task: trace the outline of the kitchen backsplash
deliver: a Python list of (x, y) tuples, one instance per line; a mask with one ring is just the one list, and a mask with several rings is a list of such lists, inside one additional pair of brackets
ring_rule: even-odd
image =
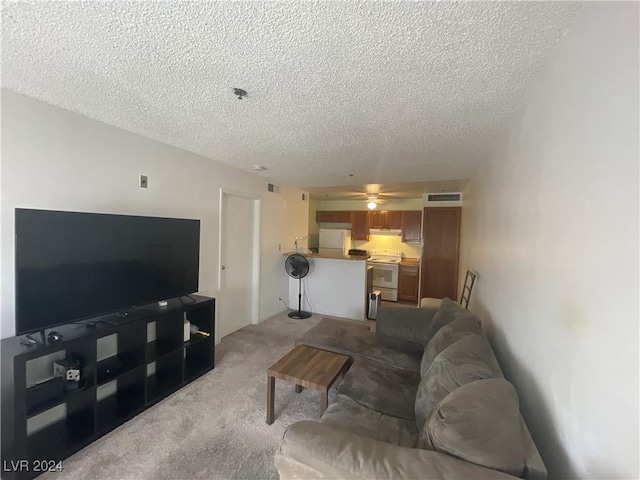
[(420, 258), (421, 252), (421, 243), (403, 243), (400, 236), (370, 236), (370, 241), (353, 241), (353, 248), (369, 250), (383, 249), (387, 249), (401, 251), (404, 257), (413, 258)]

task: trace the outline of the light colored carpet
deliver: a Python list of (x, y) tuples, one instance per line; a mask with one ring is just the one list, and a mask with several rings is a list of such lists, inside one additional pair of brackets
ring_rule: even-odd
[[(306, 389), (296, 395), (293, 385), (276, 379), (276, 421), (270, 426), (266, 424), (266, 372), (268, 367), (293, 348), (295, 339), (318, 322), (323, 316), (317, 315), (305, 320), (289, 319), (285, 313), (267, 320), (258, 325), (250, 325), (224, 338), (216, 348), (216, 365), (215, 369), (98, 440), (65, 461), (63, 474), (49, 474), (40, 478), (91, 479), (258, 479), (279, 477), (272, 461), (286, 426), (300, 420), (318, 419), (320, 393)], [(329, 399), (336, 394), (334, 385)]]

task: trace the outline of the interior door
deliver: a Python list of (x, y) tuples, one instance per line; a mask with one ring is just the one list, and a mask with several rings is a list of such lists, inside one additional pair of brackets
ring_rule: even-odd
[(421, 285), (420, 298), (438, 298), (448, 297), (457, 300), (459, 246), (461, 211), (461, 207), (431, 207), (424, 208), (423, 225), (423, 253), (421, 262)]
[(253, 200), (229, 194), (223, 192), (222, 199), (221, 271), (220, 298), (217, 303), (219, 307), (219, 334), (221, 338), (251, 323), (252, 318), (253, 292), (253, 242), (254, 234), (253, 229), (254, 223)]

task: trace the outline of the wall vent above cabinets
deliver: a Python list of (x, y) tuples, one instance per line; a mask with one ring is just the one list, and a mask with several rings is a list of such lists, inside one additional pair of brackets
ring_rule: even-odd
[(424, 201), (425, 205), (430, 206), (453, 206), (462, 204), (462, 193), (435, 193), (431, 194), (424, 194)]

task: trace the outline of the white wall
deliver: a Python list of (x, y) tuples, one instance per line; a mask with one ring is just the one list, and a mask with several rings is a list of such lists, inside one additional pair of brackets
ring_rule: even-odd
[(309, 248), (313, 247), (318, 248), (319, 246), (319, 227), (316, 221), (316, 213), (318, 209), (318, 200), (309, 197), (309, 205), (308, 232), (309, 238), (307, 244)]
[(308, 229), (308, 200), (301, 201), (302, 190), (281, 187), (279, 195), (263, 192), (262, 223), (260, 305), (260, 320), (264, 320), (286, 309), (285, 305), (277, 299), (282, 298), (288, 300), (288, 276), (284, 269), (284, 260), (283, 253), (293, 250), (295, 237), (307, 235)]
[[(278, 297), (287, 297), (289, 279), (284, 271), (279, 245), (293, 245), (295, 235), (306, 234), (308, 227), (308, 203), (301, 200), (302, 190), (281, 187), (281, 194), (266, 193), (266, 179), (235, 169), (214, 161), (3, 89), (2, 94), (1, 232), (0, 237), (2, 277), (2, 290), (0, 296), (0, 334), (3, 338), (14, 335), (14, 207), (193, 218), (201, 220), (200, 294), (218, 297), (219, 200), (221, 187), (260, 196), (262, 200), (260, 313), (261, 320), (285, 309)], [(149, 189), (138, 188), (139, 174), (149, 175)]]
[(497, 144), (490, 159), (483, 161), (465, 193), (462, 232), (463, 238), (461, 270), (473, 267), (480, 275), (470, 308), (481, 314), (509, 378), (516, 384), (526, 418), (553, 478), (638, 478), (638, 442), (639, 244), (639, 187), (638, 3), (585, 3), (576, 20)]

